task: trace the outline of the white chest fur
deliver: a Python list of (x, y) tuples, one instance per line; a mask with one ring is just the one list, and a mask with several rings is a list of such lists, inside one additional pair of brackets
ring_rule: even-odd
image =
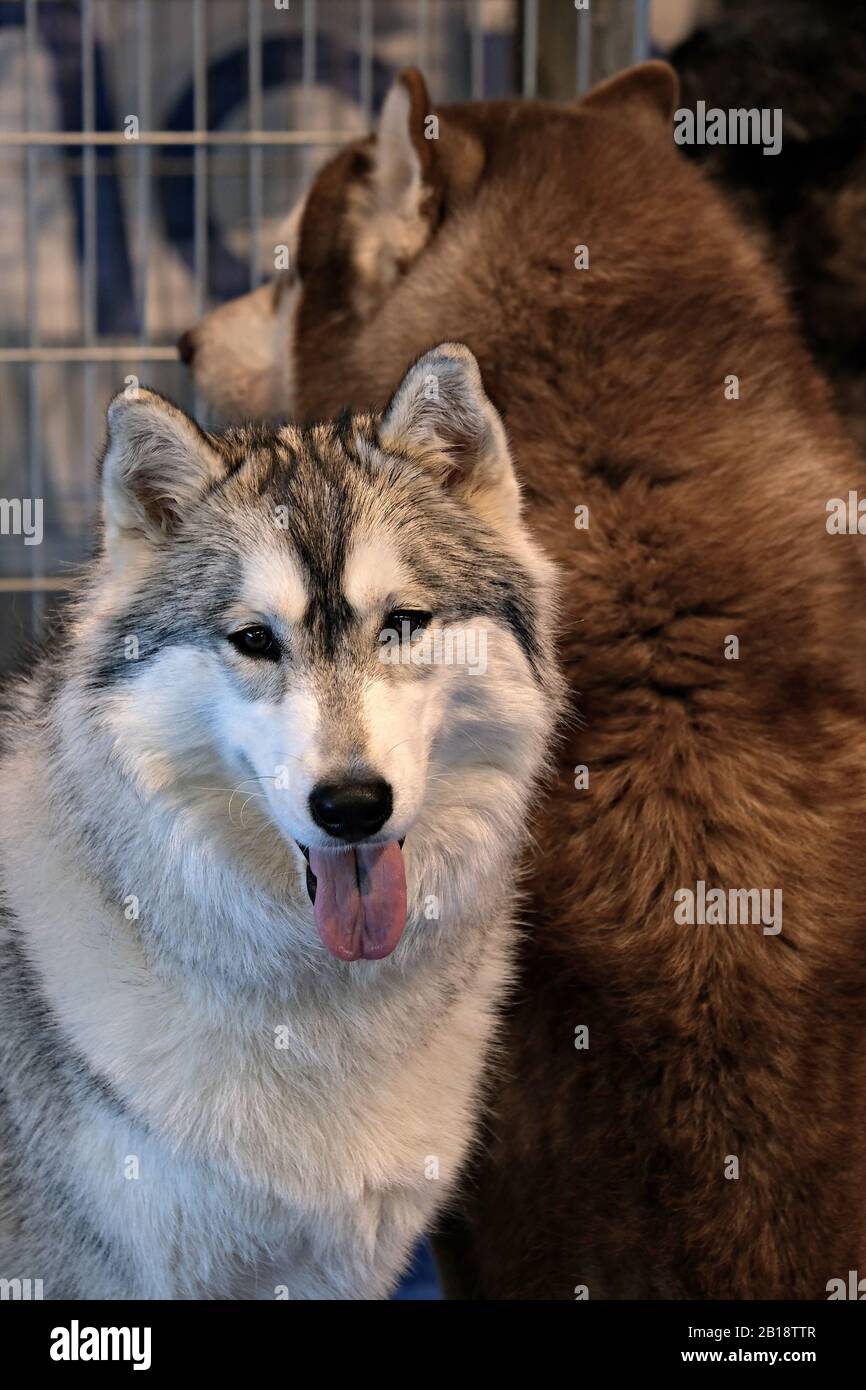
[[(121, 1251), (132, 1285), (103, 1291), (113, 1297), (379, 1297), (387, 1295), (416, 1239), (452, 1187), (471, 1140), (484, 1061), (508, 969), (509, 928), (487, 902), (487, 931), (461, 927), (452, 950), (420, 951), (418, 960), (339, 964), (282, 999), (197, 994), (156, 970), (119, 908), (108, 908), (38, 815), (20, 814), (6, 821), (7, 890), (24, 946), (67, 1038), (121, 1099), (124, 1110), (95, 1106), (72, 1118), (72, 1139), (64, 1151), (64, 1180), (79, 1192), (105, 1242)], [(353, 971), (366, 971), (360, 989)]]

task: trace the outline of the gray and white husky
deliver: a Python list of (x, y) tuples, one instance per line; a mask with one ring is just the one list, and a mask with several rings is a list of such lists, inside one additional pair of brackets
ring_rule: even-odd
[(110, 404), (102, 481), (104, 543), (62, 632), (10, 698), (8, 746), (0, 770), (3, 891), (0, 1072), (0, 1278), (39, 1280), (48, 1298), (377, 1298), (389, 1294), (415, 1240), (447, 1196), (469, 1145), (497, 1006), (508, 983), (515, 875), (530, 797), (542, 767), (560, 691), (551, 656), (552, 570), (525, 530), (505, 435), (467, 348), (445, 343), (418, 361), (381, 417), (353, 416), (310, 428), (246, 426), (210, 435), (164, 399), (143, 389)]

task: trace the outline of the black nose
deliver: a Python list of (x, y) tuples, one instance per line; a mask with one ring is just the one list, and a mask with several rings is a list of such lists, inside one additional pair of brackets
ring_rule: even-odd
[(178, 339), (177, 348), (180, 357), (184, 364), (190, 365), (195, 354), (195, 342), (193, 330), (188, 330)]
[(381, 778), (364, 781), (350, 781), (338, 783), (322, 783), (314, 787), (309, 797), (310, 812), (317, 825), (336, 838), (354, 842), (376, 833), (392, 814), (393, 806), (392, 790), (389, 784)]

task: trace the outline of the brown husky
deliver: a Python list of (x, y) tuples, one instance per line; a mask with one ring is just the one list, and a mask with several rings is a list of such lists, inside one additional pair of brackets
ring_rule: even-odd
[[(324, 168), (292, 222), (295, 269), (280, 282), (203, 320), (183, 344), (200, 385), (226, 408), (325, 419), (344, 406), (381, 408), (418, 354), (445, 338), (464, 341), (475, 354), (512, 441), (534, 533), (565, 573), (560, 647), (576, 710), (546, 802), (526, 838), (534, 846), (527, 930), (501, 1067), (492, 1081), (486, 1142), (465, 1182), (458, 1288), (478, 1298), (822, 1298), (866, 1258), (864, 1239), (866, 1042), (866, 492), (860, 466), (829, 407), (827, 390), (800, 343), (773, 272), (721, 199), (672, 141), (675, 77), (655, 62), (607, 82), (574, 107), (512, 102), (433, 107), (418, 72), (405, 73), (388, 98), (376, 138), (348, 145)], [(269, 333), (280, 348), (261, 370)]]

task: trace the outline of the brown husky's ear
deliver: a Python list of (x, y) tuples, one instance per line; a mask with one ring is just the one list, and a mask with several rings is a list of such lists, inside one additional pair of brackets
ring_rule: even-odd
[(451, 207), (458, 205), (474, 191), (483, 167), (484, 151), (480, 140), (450, 117), (434, 113), (424, 77), (417, 68), (408, 68), (399, 74), (384, 103), (378, 129), (374, 158), (377, 182), (399, 200), (401, 191), (417, 172), (422, 187), (440, 201), (445, 195)]
[(385, 98), (372, 151), (372, 165), (366, 197), (357, 199), (351, 226), (353, 259), (363, 285), (375, 299), (391, 285), (427, 244), (440, 217), (442, 188), (432, 135), (436, 128), (424, 78), (412, 68), (399, 76)]
[(196, 423), (159, 394), (142, 388), (129, 395), (122, 391), (110, 403), (107, 416), (108, 438), (102, 465), (102, 498), (106, 547), (114, 562), (129, 554), (129, 546), (144, 543), (173, 532), (189, 508), (202, 497), (208, 487), (223, 471), (219, 454)]
[(636, 116), (660, 117), (666, 122), (671, 120), (679, 98), (679, 80), (674, 70), (666, 62), (651, 60), (625, 70), (595, 86), (580, 102), (581, 108), (596, 111), (607, 111), (618, 114), (628, 111)]
[(433, 112), (424, 77), (413, 67), (401, 73), (385, 98), (375, 140), (370, 150), (371, 168), (368, 184), (357, 192), (351, 203), (349, 234), (362, 309), (378, 304), (381, 297), (418, 256), (432, 236), (447, 204), (450, 209), (465, 201), (477, 183), (483, 163), (483, 151), (480, 141), (449, 119)]
[(446, 342), (422, 356), (410, 369), (384, 413), (380, 428), (381, 446), (417, 459), (435, 476), (443, 488), (486, 513), (493, 520), (510, 520), (519, 512), (519, 492), (501, 418), (484, 391), (476, 358), (463, 344)]
[(417, 68), (409, 68), (400, 73), (387, 94), (380, 116), (374, 160), (374, 177), (382, 199), (396, 207), (401, 205), (407, 192), (418, 185), (430, 190), (438, 180), (435, 153), (436, 138), (430, 126), (431, 102), (424, 77)]

